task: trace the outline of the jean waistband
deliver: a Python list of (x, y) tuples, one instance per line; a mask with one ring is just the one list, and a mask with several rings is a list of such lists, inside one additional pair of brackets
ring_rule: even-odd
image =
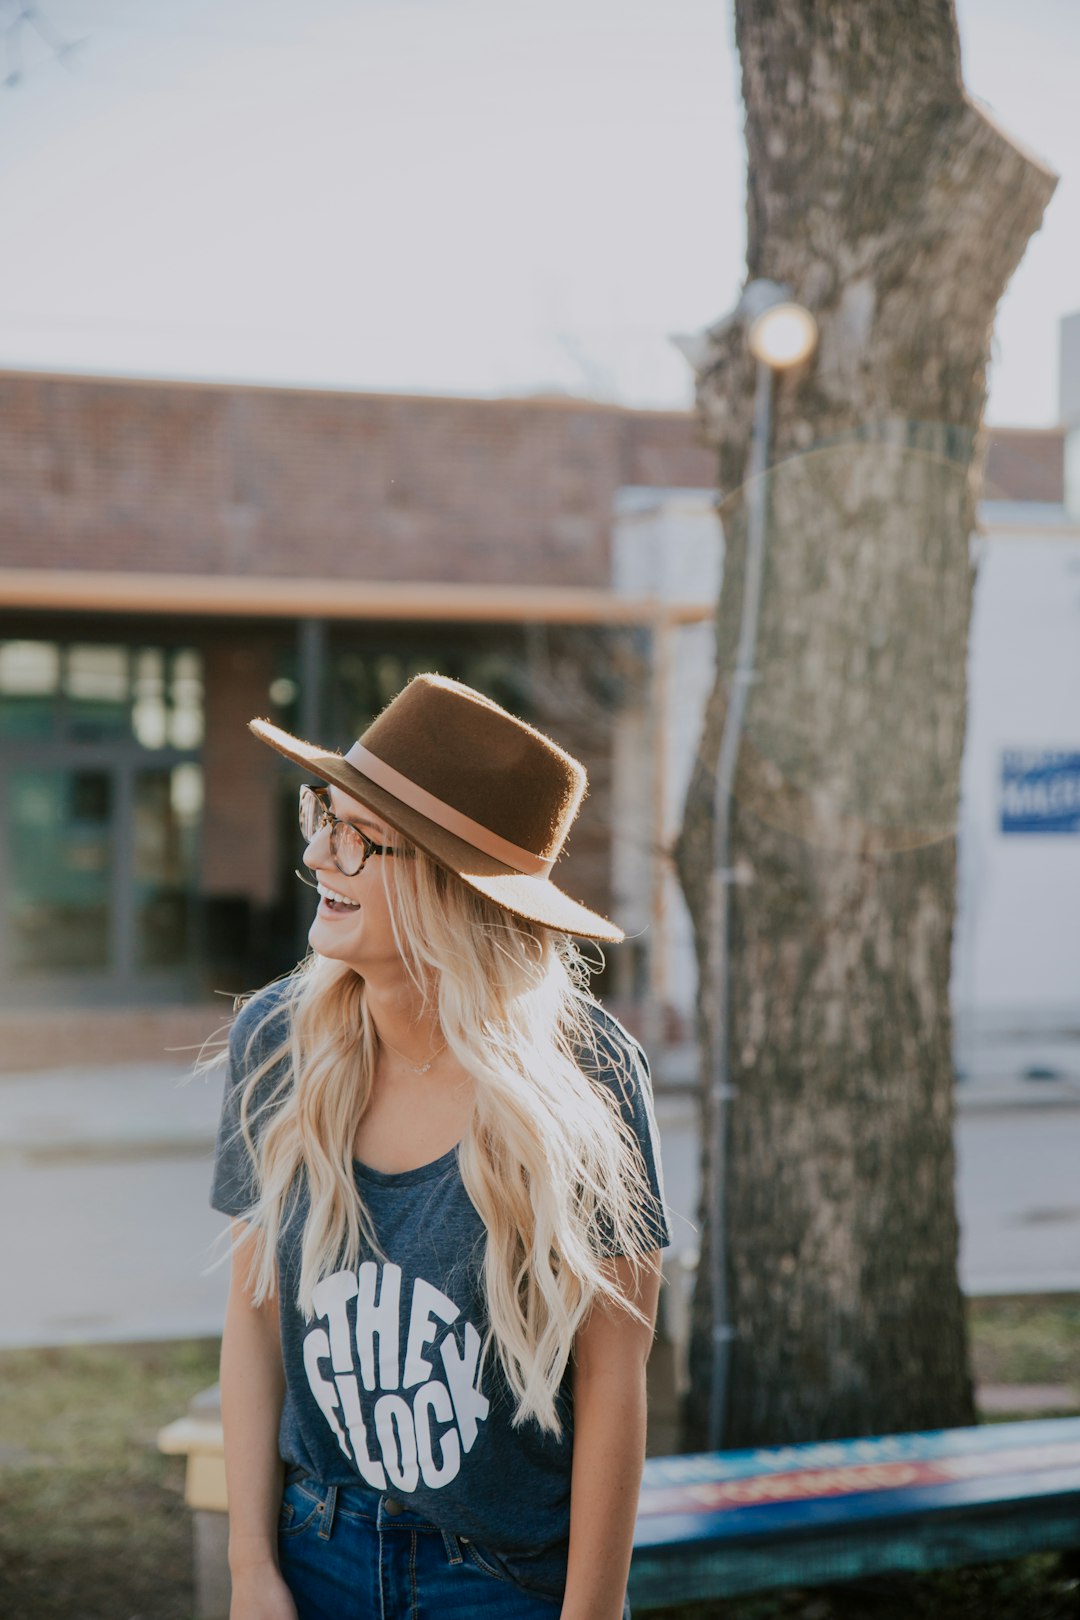
[(344, 1484), (329, 1484), (316, 1478), (301, 1464), (286, 1467), (284, 1485), (302, 1484), (323, 1499), (332, 1493), (336, 1506), (368, 1517), (375, 1521), (379, 1520), (379, 1508), (382, 1503), (385, 1518), (387, 1514), (386, 1504), (392, 1504), (389, 1510), (391, 1516), (404, 1525), (437, 1528), (427, 1517), (411, 1508), (400, 1498), (396, 1497), (392, 1487), (386, 1491), (380, 1491), (360, 1480)]
[[(331, 1536), (339, 1511), (359, 1517), (380, 1531), (426, 1530), (441, 1535), (450, 1564), (460, 1564), (464, 1557), (471, 1557), (480, 1567), (542, 1597), (555, 1601), (561, 1598), (566, 1575), (566, 1542), (550, 1543), (525, 1555), (496, 1551), (485, 1539), (483, 1549), (467, 1534), (437, 1524), (410, 1507), (391, 1488), (383, 1493), (361, 1480), (342, 1485), (318, 1481), (303, 1465), (286, 1465), (285, 1485), (300, 1485), (320, 1503), (318, 1536), (326, 1541)], [(624, 1620), (628, 1620), (628, 1610), (624, 1610)]]

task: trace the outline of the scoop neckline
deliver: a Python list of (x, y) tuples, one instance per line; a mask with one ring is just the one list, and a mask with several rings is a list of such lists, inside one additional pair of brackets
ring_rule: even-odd
[(355, 1172), (361, 1179), (385, 1186), (402, 1186), (425, 1181), (445, 1172), (456, 1162), (460, 1146), (460, 1141), (438, 1158), (423, 1165), (398, 1172), (384, 1172), (369, 1166), (354, 1156), (352, 1161)]

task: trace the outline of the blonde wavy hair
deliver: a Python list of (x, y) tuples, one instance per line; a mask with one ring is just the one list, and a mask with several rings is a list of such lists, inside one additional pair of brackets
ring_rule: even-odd
[[(459, 1148), (460, 1175), (487, 1232), (482, 1274), (490, 1318), (482, 1355), (494, 1348), (516, 1402), (515, 1427), (530, 1418), (555, 1435), (562, 1430), (555, 1402), (577, 1331), (595, 1301), (607, 1300), (646, 1320), (621, 1290), (607, 1255), (624, 1254), (634, 1279), (657, 1238), (644, 1213), (651, 1197), (642, 1151), (611, 1087), (597, 1077), (614, 1060), (590, 1012), (587, 963), (570, 939), (518, 918), (474, 891), (406, 841), (394, 839), (411, 858), (380, 861), (398, 950), (426, 1010), (435, 1010), (449, 1051), (476, 1081), (474, 1115)], [(267, 1014), (254, 1022), (240, 1060), (243, 1068), (263, 1027), (286, 1014), (287, 1037), (245, 1076), (240, 1105), (240, 1130), (253, 1160), (257, 1197), (246, 1216), (254, 1243), (252, 1299), (257, 1305), (276, 1292), (276, 1242), (303, 1183), (309, 1200), (302, 1240), (298, 1303), (306, 1319), (314, 1317), (313, 1292), (322, 1275), (359, 1261), (361, 1238), (383, 1255), (354, 1175), (351, 1144), (370, 1097), (378, 1048), (361, 976), (345, 963), (311, 953), (283, 980)], [(642, 1085), (630, 1053), (619, 1041), (621, 1087)], [(256, 1092), (279, 1064), (282, 1072), (261, 1098)], [(654, 1129), (651, 1095), (643, 1085), (645, 1107)]]

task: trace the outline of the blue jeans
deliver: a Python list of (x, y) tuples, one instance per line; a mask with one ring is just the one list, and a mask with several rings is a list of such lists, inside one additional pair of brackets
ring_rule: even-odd
[(297, 1608), (299, 1620), (512, 1620), (558, 1620), (562, 1602), (515, 1584), (473, 1541), (439, 1529), (395, 1499), (364, 1486), (328, 1487), (305, 1477), (286, 1481), (277, 1536), (280, 1568)]

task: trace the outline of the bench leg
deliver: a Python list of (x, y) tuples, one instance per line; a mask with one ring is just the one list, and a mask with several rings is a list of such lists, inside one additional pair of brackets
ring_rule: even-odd
[(195, 1620), (228, 1620), (231, 1591), (227, 1560), (228, 1518), (227, 1513), (198, 1509), (193, 1514), (195, 1607), (194, 1612)]

